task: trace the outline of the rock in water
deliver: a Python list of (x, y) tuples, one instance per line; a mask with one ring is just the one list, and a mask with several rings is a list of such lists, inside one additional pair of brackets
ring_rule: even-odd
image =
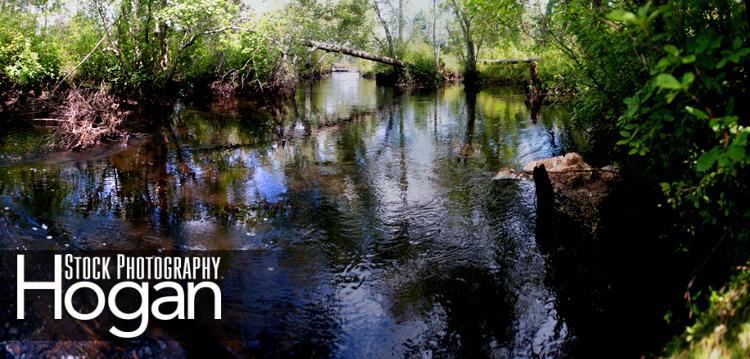
[[(565, 155), (530, 162), (520, 171), (509, 168), (501, 168), (492, 180), (501, 182), (524, 179), (532, 179), (532, 173), (537, 187), (537, 197), (542, 190), (545, 204), (551, 203), (549, 197), (550, 191), (549, 183), (555, 196), (560, 199), (557, 203), (557, 212), (590, 223), (591, 229), (595, 233), (598, 222), (598, 208), (610, 186), (619, 179), (618, 170), (610, 165), (600, 169), (587, 164), (578, 153), (569, 153)], [(543, 189), (540, 189), (537, 177), (544, 178), (545, 185)], [(543, 177), (540, 170), (546, 170)]]
[(503, 167), (497, 173), (493, 178), (494, 181), (498, 181), (502, 182), (507, 181), (512, 181), (524, 179), (531, 179), (530, 175), (522, 171), (517, 171), (511, 168)]
[(524, 171), (533, 171), (534, 168), (542, 164), (544, 164), (547, 171), (577, 170), (592, 169), (592, 167), (584, 162), (583, 158), (578, 153), (572, 152), (565, 155), (529, 162), (524, 167)]

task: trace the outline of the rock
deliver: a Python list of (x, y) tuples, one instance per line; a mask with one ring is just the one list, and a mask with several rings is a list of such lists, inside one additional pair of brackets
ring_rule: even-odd
[(493, 178), (494, 181), (512, 181), (524, 179), (531, 179), (530, 175), (522, 171), (517, 171), (513, 169), (506, 167), (502, 167)]
[(566, 155), (529, 163), (526, 167), (534, 168), (539, 165), (544, 164), (548, 169), (548, 173), (554, 190), (558, 197), (557, 212), (574, 220), (581, 221), (590, 229), (592, 234), (596, 233), (599, 222), (599, 207), (612, 184), (619, 180), (619, 174), (616, 168), (610, 165), (600, 169), (591, 166), (583, 161), (582, 157), (576, 153), (570, 153)]
[(524, 166), (524, 171), (533, 171), (533, 169), (543, 163), (548, 172), (553, 171), (573, 170), (592, 169), (592, 167), (584, 162), (583, 158), (577, 153), (572, 152), (565, 155), (530, 162)]
[[(569, 153), (565, 155), (529, 162), (520, 171), (505, 167), (500, 169), (493, 179), (500, 182), (519, 180), (534, 179), (537, 186), (537, 197), (540, 193), (539, 182), (533, 175), (543, 169), (548, 180), (545, 179), (544, 193), (548, 195), (550, 183), (556, 199), (555, 204), (557, 213), (566, 215), (572, 218), (586, 222), (591, 226), (592, 233), (596, 231), (598, 220), (598, 209), (601, 202), (611, 185), (619, 179), (618, 169), (612, 166), (607, 166), (600, 169), (587, 164), (579, 153)], [(546, 196), (546, 203), (551, 203), (547, 195)]]
[(596, 181), (598, 176), (597, 169), (584, 162), (582, 157), (576, 153), (569, 153), (564, 156), (560, 156), (531, 162), (524, 167), (524, 171), (533, 171), (534, 168), (543, 164), (547, 170), (551, 180), (555, 192), (560, 192), (571, 189), (589, 185)]
[(560, 156), (534, 161), (527, 163), (521, 171), (506, 167), (501, 168), (493, 178), (494, 181), (528, 180), (532, 180), (532, 174), (535, 168), (544, 165), (556, 193), (579, 189), (584, 189), (595, 192), (602, 192), (606, 191), (608, 182), (614, 181), (619, 178), (618, 170), (612, 166), (607, 166), (600, 169), (594, 167), (586, 163), (578, 153), (569, 153), (563, 156)]
[(603, 193), (607, 190), (609, 182), (616, 181), (619, 177), (617, 169), (612, 166), (607, 166), (600, 169), (587, 164), (579, 154), (575, 153), (569, 153), (563, 156), (559, 156), (530, 162), (524, 166), (523, 173), (531, 173), (537, 166), (544, 165), (548, 173), (554, 189), (556, 193), (560, 193), (580, 190), (587, 192)]

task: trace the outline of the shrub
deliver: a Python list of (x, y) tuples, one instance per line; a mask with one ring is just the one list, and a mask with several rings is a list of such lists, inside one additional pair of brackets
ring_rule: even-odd
[(60, 60), (55, 47), (45, 41), (44, 37), (36, 35), (34, 31), (33, 21), (27, 16), (16, 16), (12, 18), (4, 14), (0, 19), (0, 87), (5, 88), (17, 87), (24, 88), (30, 88), (41, 84), (55, 77), (59, 73)]

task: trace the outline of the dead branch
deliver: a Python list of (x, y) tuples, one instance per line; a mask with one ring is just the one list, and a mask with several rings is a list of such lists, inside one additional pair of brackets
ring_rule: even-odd
[(318, 41), (307, 40), (304, 41), (304, 45), (330, 52), (336, 52), (352, 56), (399, 67), (403, 67), (407, 66), (407, 62), (390, 57), (370, 53), (352, 48)]
[(97, 43), (93, 49), (71, 70), (59, 81), (53, 89), (51, 93), (53, 93), (54, 94), (62, 82), (66, 81), (68, 77), (74, 73), (83, 63), (87, 61), (90, 56), (96, 51), (101, 44), (107, 37), (106, 33)]
[(124, 134), (119, 127), (125, 114), (119, 109), (119, 105), (114, 96), (111, 96), (102, 85), (97, 91), (80, 91), (75, 88), (69, 91), (66, 100), (58, 113), (59, 119), (39, 119), (59, 123), (57, 130), (57, 145), (63, 148), (79, 150), (95, 145), (104, 140), (121, 138)]

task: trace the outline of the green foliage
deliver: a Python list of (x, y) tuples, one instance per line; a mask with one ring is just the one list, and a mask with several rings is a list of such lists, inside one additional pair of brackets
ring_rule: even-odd
[[(574, 83), (579, 94), (575, 104), (575, 119), (580, 126), (587, 128), (594, 142), (594, 153), (608, 160), (616, 159), (635, 176), (631, 180), (663, 190), (662, 206), (672, 207), (675, 220), (669, 237), (675, 240), (675, 250), (683, 251), (696, 267), (703, 263), (722, 264), (727, 267), (745, 262), (748, 257), (747, 247), (750, 236), (750, 204), (748, 141), (750, 118), (750, 88), (747, 75), (750, 62), (750, 32), (746, 3), (728, 0), (711, 0), (663, 1), (636, 5), (629, 1), (598, 2), (574, 1), (551, 1), (546, 13), (538, 19), (536, 31), (541, 43), (555, 47), (575, 64)], [(738, 328), (730, 326), (727, 336), (736, 336)], [(737, 320), (747, 321), (746, 311)]]
[(192, 56), (198, 47), (206, 45), (211, 40), (232, 30), (233, 20), (239, 9), (233, 2), (225, 0), (194, 0), (175, 2), (158, 3), (130, 0), (121, 3), (115, 25), (117, 29), (116, 49), (113, 53), (117, 62), (114, 69), (121, 88), (161, 88), (173, 80), (180, 80), (181, 69), (192, 66)]
[(17, 14), (14, 16), (0, 15), (0, 89), (14, 87), (27, 88), (40, 85), (57, 75), (60, 65), (60, 59), (56, 47), (48, 42), (43, 35), (38, 35), (35, 31), (35, 19), (29, 15), (21, 15)]
[(476, 71), (478, 56), (482, 53), (482, 49), (498, 47), (510, 41), (518, 40), (518, 36), (521, 23), (521, 17), (524, 12), (524, 6), (522, 2), (515, 0), (450, 0), (445, 2), (452, 13), (455, 15), (455, 20), (449, 26), (449, 35), (448, 50), (460, 57), (465, 66), (464, 71), (465, 76), (472, 78), (476, 75)]
[(708, 297), (709, 304), (706, 310), (698, 314), (695, 324), (687, 328), (683, 334), (668, 344), (665, 357), (694, 359), (714, 357), (721, 358), (747, 358), (750, 354), (750, 299), (750, 270), (744, 266), (727, 285), (720, 290), (712, 291)]
[(669, 3), (659, 7), (643, 6), (635, 12), (617, 11), (610, 12), (610, 18), (624, 22), (622, 32), (634, 40), (634, 50), (651, 49), (645, 58), (649, 73), (642, 86), (632, 96), (625, 99), (627, 109), (617, 122), (622, 138), (618, 144), (628, 149), (628, 154), (646, 157), (661, 181), (661, 185), (668, 202), (687, 217), (698, 216), (700, 221), (689, 224), (690, 232), (705, 231), (707, 226), (723, 231), (731, 231), (733, 238), (745, 241), (748, 236), (748, 227), (744, 224), (750, 217), (745, 197), (748, 189), (745, 185), (750, 161), (746, 152), (750, 130), (747, 126), (748, 104), (747, 68), (750, 50), (747, 46), (747, 26), (743, 7), (733, 2), (690, 1)]
[(431, 46), (424, 42), (420, 42), (418, 43), (414, 43), (410, 45), (403, 58), (409, 64), (413, 65), (414, 70), (424, 73), (434, 73), (436, 69), (433, 50)]
[[(709, 248), (726, 232), (734, 245), (743, 245), (750, 234), (747, 225), (749, 218), (747, 177), (748, 98), (748, 27), (745, 5), (730, 0), (664, 1), (659, 7), (649, 4), (632, 8), (629, 2), (610, 2), (610, 6), (591, 7), (591, 1), (552, 2), (538, 29), (542, 40), (558, 49), (576, 64), (575, 84), (580, 94), (575, 105), (575, 118), (580, 125), (588, 127), (598, 153), (610, 158), (620, 158), (628, 165), (638, 168), (644, 182), (661, 185), (667, 203), (684, 219), (674, 227), (686, 235), (683, 245), (688, 248)], [(724, 245), (719, 250), (734, 261), (744, 260), (748, 253), (733, 250), (731, 245)]]

